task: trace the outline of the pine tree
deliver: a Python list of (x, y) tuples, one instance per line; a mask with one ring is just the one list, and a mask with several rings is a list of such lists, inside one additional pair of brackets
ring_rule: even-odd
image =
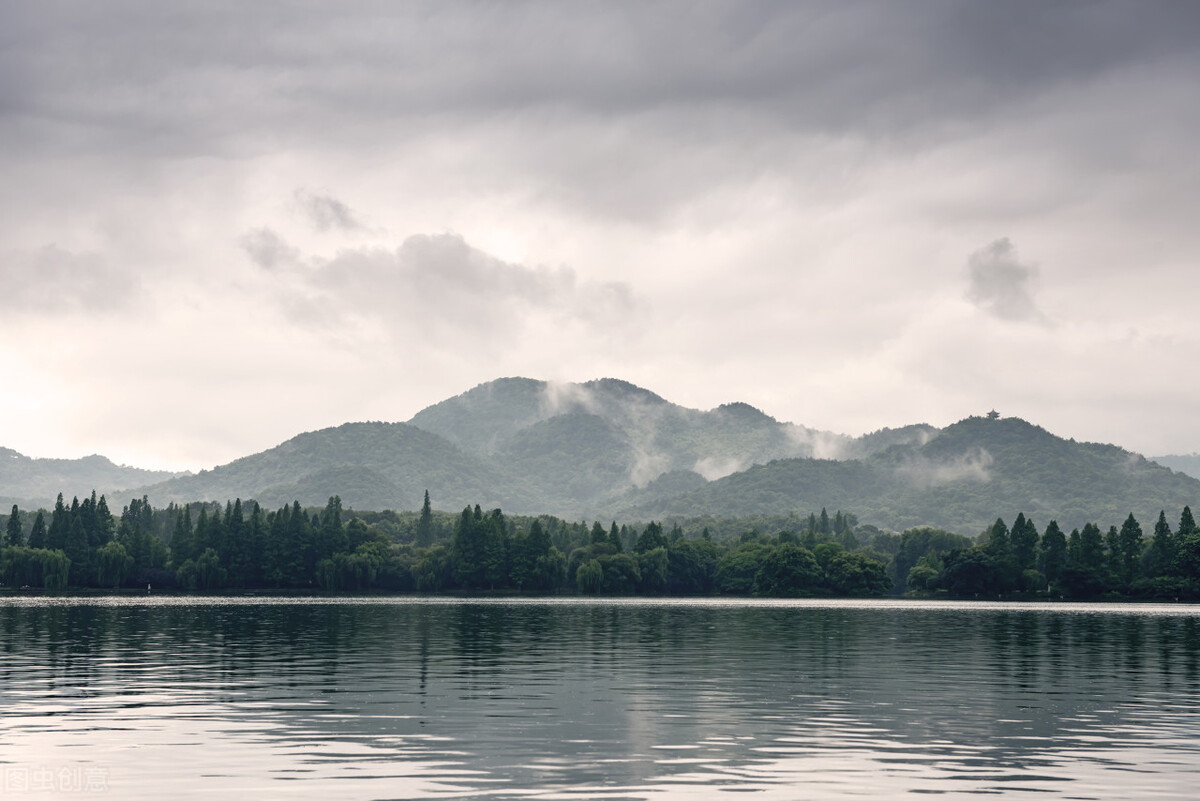
[(989, 530), (988, 535), (987, 550), (994, 556), (998, 558), (1005, 558), (1009, 556), (1011, 552), (1011, 545), (1009, 529), (1001, 518), (998, 518)]
[(66, 544), (64, 550), (71, 563), (69, 583), (75, 586), (84, 586), (90, 579), (90, 566), (88, 540), (81, 516), (75, 516), (71, 521)]
[(23, 545), (23, 536), (21, 516), (17, 505), (13, 504), (7, 524), (4, 545), (10, 547), (19, 547)]
[(1176, 533), (1180, 539), (1186, 536), (1198, 533), (1198, 529), (1189, 506), (1185, 506), (1182, 512), (1178, 529)]
[(432, 541), (432, 511), (430, 497), (427, 488), (424, 493), (424, 498), (416, 531), (416, 544), (420, 547), (428, 547)]
[[(1058, 581), (1067, 562), (1067, 552), (1068, 548), (1066, 539), (1055, 520), (1051, 520), (1041, 538), (1041, 569), (1048, 582), (1053, 584)], [(1074, 535), (1078, 536), (1077, 530)]]
[(1100, 529), (1093, 523), (1087, 523), (1080, 534), (1079, 559), (1080, 566), (1098, 572), (1103, 571), (1105, 560), (1104, 542)]
[(1165, 510), (1160, 510), (1160, 514), (1154, 529), (1153, 537), (1150, 543), (1148, 557), (1148, 570), (1151, 576), (1167, 575), (1173, 565), (1176, 547), (1175, 539), (1165, 515)]
[(96, 525), (98, 545), (101, 547), (111, 541), (115, 533), (115, 520), (108, 506), (105, 496), (101, 495), (98, 500), (96, 506)]
[(1033, 569), (1036, 565), (1039, 537), (1036, 527), (1033, 522), (1025, 517), (1023, 513), (1019, 513), (1011, 531), (1011, 539), (1013, 554), (1021, 571)]
[(1126, 585), (1131, 584), (1134, 579), (1137, 566), (1141, 557), (1143, 533), (1140, 525), (1131, 512), (1123, 525), (1118, 536), (1118, 546), (1121, 578)]
[(608, 542), (612, 545), (615, 550), (615, 553), (622, 553), (624, 549), (620, 532), (614, 519), (612, 523), (608, 536)]
[(45, 549), (47, 544), (48, 534), (43, 511), (39, 510), (36, 515), (31, 530), (28, 542), (28, 547), (35, 549)]
[(190, 510), (190, 504), (176, 510), (175, 525), (170, 542), (170, 556), (172, 565), (177, 569), (186, 561), (198, 555), (194, 550), (193, 528)]
[(50, 524), (47, 534), (45, 547), (54, 550), (64, 550), (70, 525), (69, 514), (63, 502), (63, 494), (59, 493), (53, 510)]

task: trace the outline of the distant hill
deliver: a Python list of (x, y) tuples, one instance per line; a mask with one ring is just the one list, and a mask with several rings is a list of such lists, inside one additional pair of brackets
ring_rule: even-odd
[(603, 379), (574, 385), (505, 377), (423, 409), (407, 423), (354, 423), (299, 435), (274, 448), (195, 475), (174, 475), (116, 467), (100, 456), (78, 461), (33, 460), (0, 450), (0, 493), (18, 500), (36, 497), (49, 501), (60, 488), (69, 493), (116, 487), (130, 496), (148, 495), (154, 505), (199, 500), (254, 499), (273, 508), (298, 499), (303, 505), (322, 505), (336, 493), (347, 507), (365, 510), (418, 509), (427, 488), (436, 508), (452, 511), (474, 503), (518, 514), (553, 514), (567, 519), (644, 520), (669, 517), (806, 516), (823, 508), (853, 512), (861, 522), (895, 530), (930, 524), (973, 536), (996, 519), (1023, 511), (1042, 525), (1055, 517), (1068, 530), (1089, 520), (1108, 525), (1133, 512), (1148, 526), (1161, 508), (1176, 516), (1184, 504), (1200, 506), (1200, 481), (1117, 447), (1065, 440), (1023, 420), (971, 417), (940, 430), (924, 424), (881, 430), (856, 438), (779, 421), (748, 404), (734, 402), (706, 411), (685, 408), (623, 380)]
[(1147, 458), (1161, 465), (1186, 474), (1194, 478), (1200, 479), (1200, 454), (1193, 454), (1184, 455), (1171, 455), (1148, 457)]
[(711, 480), (776, 458), (811, 455), (821, 449), (845, 449), (856, 443), (852, 438), (781, 422), (744, 403), (730, 403), (707, 412), (675, 405), (654, 393), (619, 379), (603, 379), (577, 384), (543, 382), (525, 378), (507, 378), (486, 383), (419, 412), (408, 423), (445, 438), (469, 453), (491, 459), (526, 485), (541, 510), (565, 514), (610, 509), (616, 499), (645, 486), (664, 474), (685, 471)]
[(300, 435), (271, 449), (198, 474), (176, 478), (141, 489), (156, 504), (201, 500), (254, 499), (267, 506), (280, 506), (298, 499), (302, 505), (324, 505), (330, 496), (338, 494), (346, 506), (359, 509), (419, 509), (426, 488), (448, 510), (469, 504), (527, 506), (525, 493), (491, 463), (465, 453), (442, 438), (403, 423), (354, 423)]
[(628, 382), (608, 378), (574, 385), (510, 377), (493, 381), (422, 410), (407, 424), (359, 423), (303, 434), (270, 450), (206, 471), (138, 488), (155, 503), (244, 497), (274, 506), (298, 498), (303, 504), (323, 504), (332, 493), (354, 508), (416, 508), (427, 487), (439, 508), (454, 509), (469, 503), (498, 506), (516, 513), (551, 513), (567, 517), (604, 516), (634, 498), (645, 500), (675, 495), (726, 475), (779, 458), (840, 453), (870, 453), (897, 443), (926, 442), (938, 432), (927, 425), (882, 431), (859, 439), (780, 422), (745, 403), (730, 403), (709, 411), (687, 409)]
[(636, 517), (805, 513), (821, 506), (854, 512), (861, 521), (900, 530), (915, 525), (934, 525), (968, 535), (976, 535), (999, 516), (1010, 517), (1022, 510), (1043, 525), (1053, 518), (1068, 530), (1089, 521), (1117, 523), (1132, 511), (1146, 526), (1162, 508), (1174, 514), (1185, 505), (1200, 503), (1200, 481), (1170, 470), (1118, 447), (1065, 440), (1019, 418), (995, 420), (972, 417), (950, 426), (924, 444), (899, 444), (862, 460), (837, 462), (811, 459), (780, 460), (729, 476), (683, 495), (630, 504), (622, 513)]
[(93, 455), (77, 459), (54, 459), (30, 458), (10, 449), (0, 447), (0, 501), (6, 508), (14, 503), (31, 508), (52, 505), (58, 493), (62, 492), (68, 501), (73, 497), (86, 497), (94, 490), (121, 490), (167, 479), (180, 474), (164, 471), (154, 471), (119, 465), (102, 456)]

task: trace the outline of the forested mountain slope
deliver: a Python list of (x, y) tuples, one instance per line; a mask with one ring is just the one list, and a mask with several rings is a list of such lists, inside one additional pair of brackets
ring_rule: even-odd
[(155, 503), (252, 498), (269, 507), (299, 500), (302, 505), (322, 505), (333, 495), (339, 495), (345, 505), (360, 509), (409, 509), (419, 507), (426, 489), (448, 509), (472, 503), (515, 506), (528, 505), (524, 492), (490, 463), (462, 451), (440, 437), (403, 423), (351, 423), (298, 436), (271, 449), (195, 475), (176, 478), (141, 490)]
[(1003, 514), (1022, 511), (1043, 523), (1054, 517), (1067, 529), (1095, 519), (1154, 518), (1160, 510), (1200, 504), (1200, 482), (1117, 447), (1065, 440), (1023, 420), (970, 417), (941, 430), (923, 424), (883, 430), (854, 438), (781, 422), (744, 403), (731, 403), (706, 411), (685, 408), (627, 382), (607, 378), (575, 385), (509, 377), (488, 383), (422, 410), (408, 423), (356, 423), (299, 435), (274, 448), (195, 475), (170, 476), (118, 467), (99, 456), (82, 461), (34, 460), (0, 450), (0, 497), (49, 504), (57, 491), (87, 495), (93, 488), (137, 498), (146, 493), (153, 504), (252, 497), (265, 505), (322, 505), (335, 494), (352, 509), (416, 509), (428, 489), (437, 508), (451, 510), (478, 503), (517, 514), (552, 514), (568, 519), (655, 519), (698, 516), (807, 515), (822, 508), (852, 512), (860, 522), (896, 530), (927, 524), (974, 536)]
[(730, 515), (803, 513), (822, 506), (854, 512), (860, 521), (898, 530), (917, 525), (933, 525), (973, 536), (988, 526), (999, 513), (1021, 511), (1043, 522), (1055, 518), (1066, 529), (1097, 519), (1118, 519), (1131, 512), (1143, 519), (1153, 519), (1160, 509), (1177, 508), (1200, 501), (1200, 481), (1170, 470), (1115, 446), (1067, 441), (1019, 418), (994, 420), (973, 416), (950, 426), (925, 444), (898, 445), (860, 461), (837, 462), (808, 459), (779, 460), (730, 476), (685, 494), (633, 504), (623, 513), (644, 517), (711, 514)]
[(154, 471), (119, 465), (102, 456), (93, 455), (77, 459), (53, 459), (31, 458), (7, 448), (0, 448), (0, 502), (6, 506), (16, 503), (24, 505), (51, 504), (58, 492), (85, 497), (95, 488), (125, 489), (165, 480), (178, 474), (166, 471)]

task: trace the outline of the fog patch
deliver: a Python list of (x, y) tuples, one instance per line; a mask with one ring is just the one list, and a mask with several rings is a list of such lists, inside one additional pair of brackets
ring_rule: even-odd
[(967, 264), (967, 299), (977, 307), (1000, 319), (1012, 321), (1045, 321), (1035, 302), (1031, 283), (1037, 276), (1037, 266), (1021, 262), (1011, 241), (1006, 237), (997, 240), (970, 255)]
[(651, 453), (635, 445), (633, 452), (633, 459), (629, 471), (629, 479), (636, 487), (641, 488), (648, 484), (668, 470), (670, 463), (669, 457), (661, 453)]
[(544, 417), (551, 417), (575, 411), (581, 408), (589, 413), (598, 413), (599, 405), (589, 389), (577, 383), (553, 381), (547, 381), (544, 386), (540, 401), (540, 407)]
[(977, 448), (951, 460), (943, 462), (935, 462), (923, 457), (916, 457), (897, 467), (896, 473), (916, 487), (929, 488), (962, 481), (987, 482), (991, 480), (990, 468), (994, 460), (990, 453), (984, 448)]
[(837, 460), (847, 459), (847, 452), (851, 439), (844, 435), (812, 429), (796, 424), (788, 424), (785, 430), (789, 439), (797, 449), (796, 456), (820, 459)]
[(714, 456), (700, 458), (691, 469), (709, 481), (713, 481), (740, 471), (743, 467), (743, 460), (732, 457), (723, 458)]

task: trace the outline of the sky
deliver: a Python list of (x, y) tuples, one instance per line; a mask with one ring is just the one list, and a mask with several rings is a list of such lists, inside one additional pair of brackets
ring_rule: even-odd
[(0, 445), (37, 458), (99, 454), (138, 467), (199, 470), (271, 447), (301, 432), (358, 420), (404, 421), (426, 406), (503, 375), (567, 381), (620, 377), (693, 409), (744, 400), (778, 419), (852, 435), (921, 421), (940, 426), (993, 409), (1079, 440), (1111, 442), (1148, 455), (1200, 451), (1200, 330), (1195, 309), (1200, 298), (1200, 5), (1176, 2), (548, 2), (13, 2), (0, 3)]

